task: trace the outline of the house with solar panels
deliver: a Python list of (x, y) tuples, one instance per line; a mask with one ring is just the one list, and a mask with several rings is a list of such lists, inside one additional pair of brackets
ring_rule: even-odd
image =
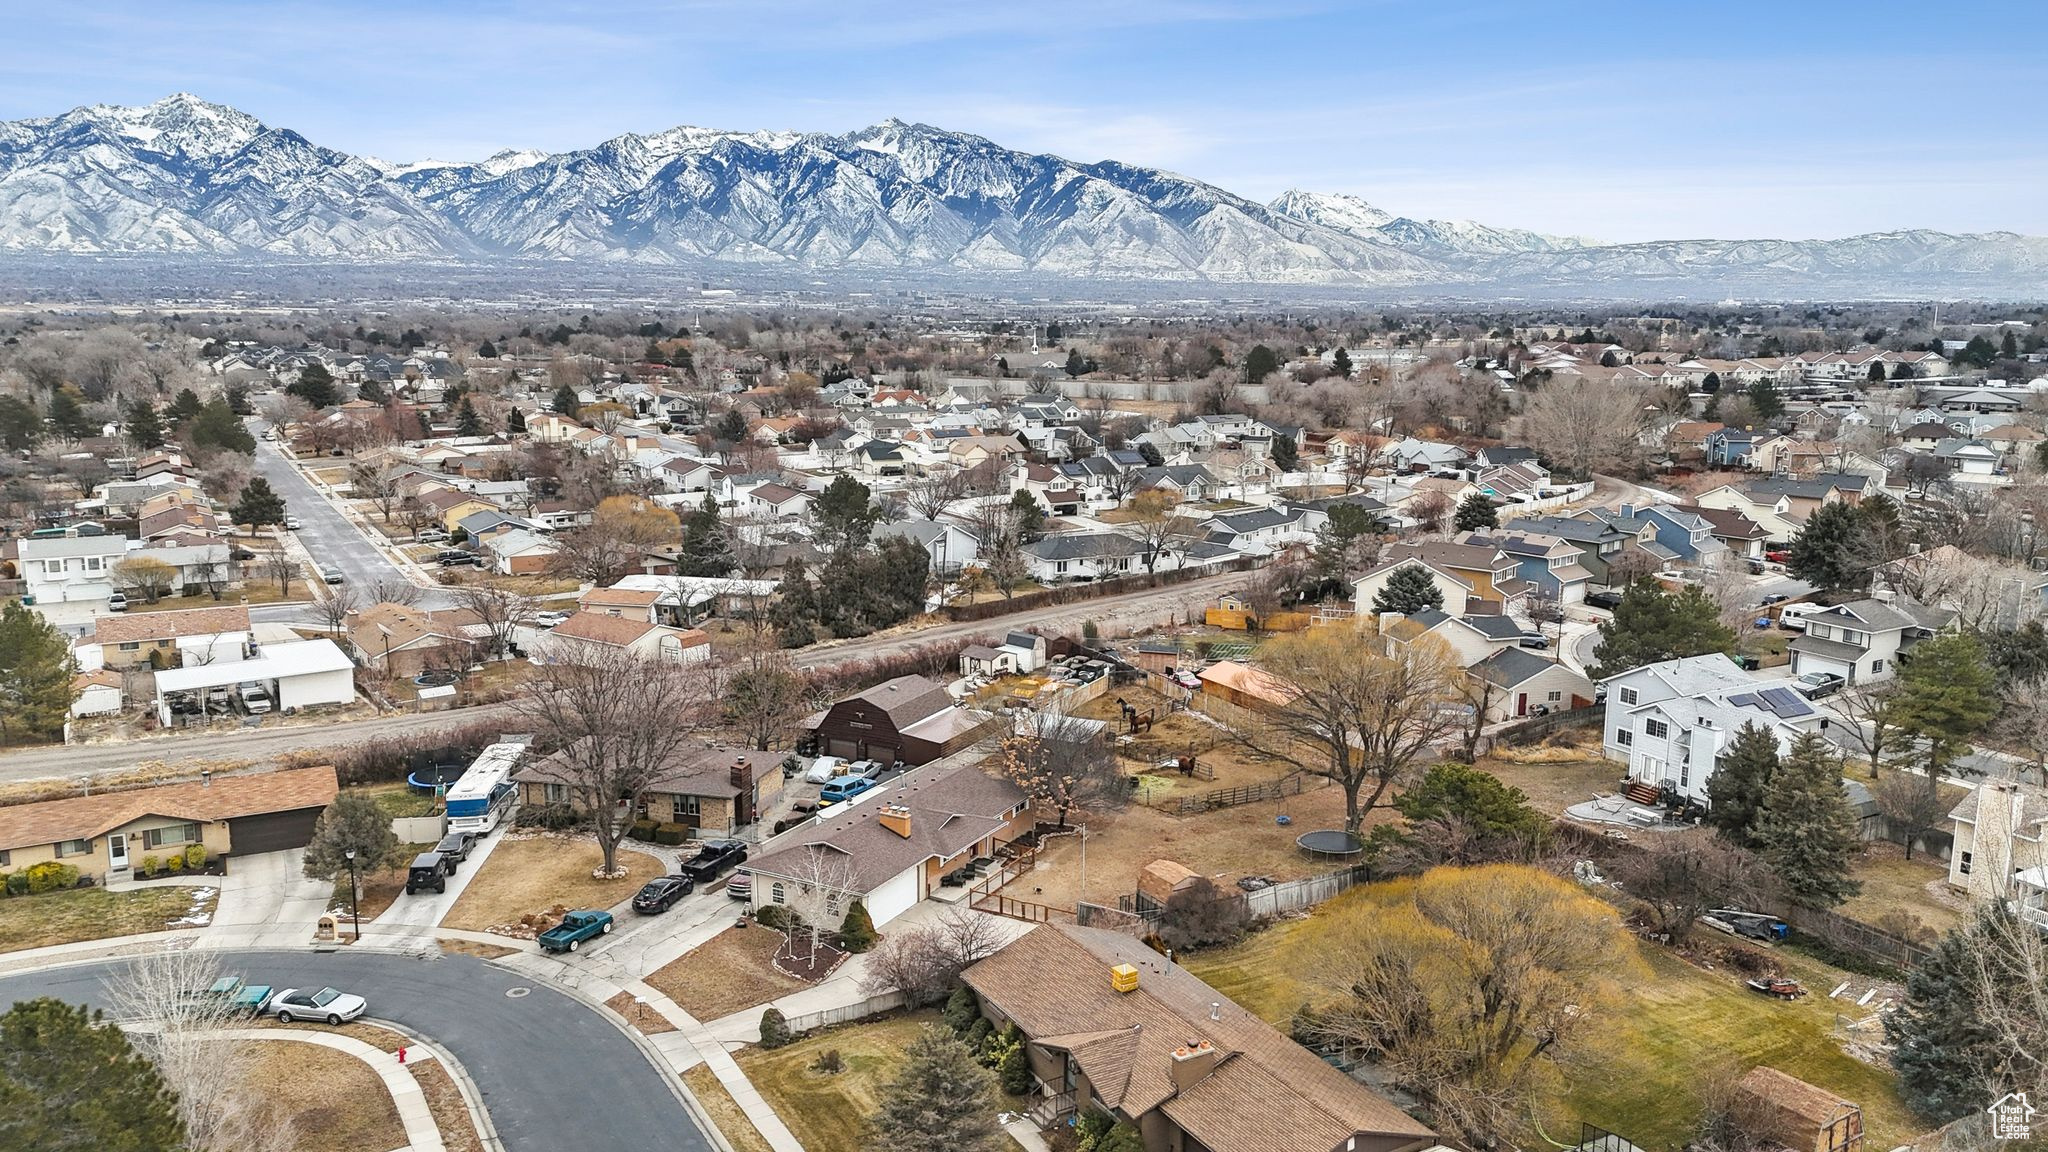
[(1828, 717), (1796, 689), (1794, 679), (1760, 680), (1743, 671), (1723, 653), (1649, 664), (1602, 680), (1607, 692), (1603, 747), (1606, 757), (1627, 764), (1632, 793), (1641, 786), (1706, 806), (1707, 784), (1722, 751), (1745, 725), (1755, 724), (1775, 734), (1782, 753), (1804, 732), (1826, 733)]

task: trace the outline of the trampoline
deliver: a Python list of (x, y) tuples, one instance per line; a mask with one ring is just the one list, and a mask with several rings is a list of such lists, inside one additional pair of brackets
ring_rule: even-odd
[(416, 792), (435, 795), (458, 780), (467, 770), (469, 765), (460, 763), (435, 764), (408, 775), (407, 780), (410, 787)]
[(1341, 859), (1357, 855), (1362, 851), (1362, 841), (1358, 835), (1338, 829), (1326, 829), (1307, 832), (1297, 838), (1297, 845), (1312, 859)]

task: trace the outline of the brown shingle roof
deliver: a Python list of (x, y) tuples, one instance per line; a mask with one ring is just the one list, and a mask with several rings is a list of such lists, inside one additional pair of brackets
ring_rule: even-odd
[(609, 616), (596, 612), (579, 611), (553, 629), (551, 635), (576, 639), (617, 647), (629, 645), (658, 626), (650, 622)]
[(99, 617), (95, 622), (93, 641), (104, 646), (189, 636), (205, 636), (238, 631), (247, 632), (251, 626), (247, 606), (236, 605)]
[[(737, 763), (748, 760), (755, 754), (714, 745), (706, 745), (676, 755), (650, 783), (647, 790), (653, 793), (731, 798), (739, 795), (740, 790), (731, 780), (731, 770)], [(567, 770), (561, 754), (557, 753), (525, 765), (514, 772), (512, 778), (520, 783), (574, 783), (578, 779)]]
[(11, 849), (94, 837), (144, 816), (155, 815), (205, 821), (326, 806), (338, 791), (333, 767), (325, 766), (215, 778), (208, 786), (197, 781), (0, 808), (0, 848)]
[[(843, 851), (851, 860), (856, 888), (864, 894), (904, 871), (933, 857), (952, 858), (1001, 827), (1028, 798), (1015, 783), (985, 774), (970, 756), (955, 764), (937, 763), (909, 772), (884, 788), (883, 795), (867, 798), (837, 814), (830, 810), (819, 820), (773, 839), (748, 867), (757, 873), (794, 876), (812, 851)], [(877, 817), (891, 804), (910, 808), (911, 837), (905, 838), (881, 826)]]
[[(966, 971), (962, 980), (1018, 1024), (1032, 1041), (1078, 1052), (1093, 1085), (1110, 1084), (1120, 1110), (1134, 1119), (1157, 1108), (1212, 1152), (1263, 1152), (1277, 1148), (1336, 1149), (1357, 1134), (1375, 1138), (1360, 1148), (1399, 1149), (1425, 1147), (1434, 1137), (1428, 1128), (1131, 937), (1114, 932), (1043, 924)], [(1207, 1041), (1222, 1054), (1215, 1069), (1184, 1091), (1175, 1092), (1172, 1079), (1173, 1051), (1189, 1042)], [(1112, 990), (1108, 969), (1124, 962), (1140, 969), (1140, 987), (1129, 994)], [(1106, 1033), (1125, 1033), (1131, 1039), (1112, 1042)]]

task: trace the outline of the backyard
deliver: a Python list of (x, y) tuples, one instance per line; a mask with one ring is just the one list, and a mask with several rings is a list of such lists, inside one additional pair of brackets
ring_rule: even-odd
[(710, 1021), (769, 1002), (808, 986), (774, 969), (770, 959), (785, 938), (780, 931), (752, 924), (728, 929), (690, 952), (646, 977), (646, 981), (700, 1020)]
[(1963, 900), (1947, 891), (1948, 866), (1944, 861), (1918, 852), (1908, 861), (1901, 847), (1885, 842), (1871, 842), (1855, 866), (1853, 875), (1862, 885), (1862, 891), (1835, 910), (1842, 914), (1883, 928), (1886, 917), (1911, 916), (1927, 929), (1940, 934), (1958, 926)]
[(218, 889), (171, 884), (111, 893), (103, 888), (77, 889), (0, 899), (0, 937), (6, 951), (24, 950), (61, 944), (135, 934), (162, 931), (189, 916), (210, 911)]
[(616, 858), (629, 875), (615, 880), (596, 880), (591, 873), (601, 865), (601, 853), (593, 840), (560, 836), (523, 836), (501, 831), (506, 840), (496, 846), (443, 921), (443, 927), (477, 931), (518, 924), (524, 914), (545, 914), (557, 905), (571, 909), (608, 909), (630, 898), (647, 881), (663, 873), (663, 863), (656, 858), (622, 845)]
[[(1700, 1086), (1710, 1073), (1766, 1064), (1854, 1099), (1863, 1107), (1870, 1148), (1896, 1147), (1921, 1130), (1896, 1096), (1890, 1069), (1852, 1057), (1836, 1037), (1837, 1018), (1865, 1019), (1873, 1010), (1855, 1008), (1854, 999), (1875, 982), (1845, 974), (1793, 953), (1777, 954), (1786, 970), (1814, 991), (1807, 999), (1789, 1003), (1763, 998), (1748, 990), (1733, 971), (1703, 971), (1656, 945), (1638, 947), (1651, 977), (1626, 988), (1610, 1049), (1627, 1057), (1575, 1073), (1569, 1093), (1542, 1108), (1549, 1134), (1562, 1138), (1584, 1120), (1615, 1132), (1645, 1148), (1676, 1147), (1684, 1143), (1701, 1114)], [(1297, 954), (1289, 944), (1309, 919), (1285, 920), (1232, 947), (1185, 956), (1185, 966), (1223, 993), (1284, 1031), (1297, 1008), (1313, 997), (1306, 975), (1315, 958)], [(1829, 1000), (1826, 993), (1845, 980), (1852, 982), (1848, 997)], [(1863, 1029), (1857, 1039), (1873, 1044), (1881, 1034)]]
[(1534, 808), (1552, 815), (1560, 815), (1568, 806), (1591, 799), (1596, 792), (1611, 794), (1619, 791), (1624, 767), (1600, 756), (1598, 727), (1561, 730), (1551, 742), (1523, 747), (1497, 746), (1476, 764), (1504, 782), (1523, 791)]

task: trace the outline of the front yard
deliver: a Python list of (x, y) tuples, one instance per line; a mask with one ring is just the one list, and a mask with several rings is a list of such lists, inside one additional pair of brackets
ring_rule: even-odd
[(618, 864), (629, 871), (624, 879), (598, 880), (591, 873), (601, 865), (601, 854), (594, 840), (561, 836), (520, 835), (500, 831), (507, 841), (496, 846), (443, 921), (444, 927), (482, 932), (519, 924), (522, 916), (547, 914), (555, 907), (604, 910), (629, 899), (646, 882), (664, 871), (660, 860), (623, 845), (618, 852)]
[[(1547, 1132), (1561, 1138), (1583, 1121), (1611, 1130), (1645, 1148), (1679, 1147), (1690, 1135), (1701, 1114), (1700, 1088), (1712, 1073), (1768, 1065), (1844, 1095), (1863, 1107), (1870, 1148), (1897, 1147), (1922, 1130), (1898, 1099), (1889, 1067), (1849, 1055), (1835, 1030), (1838, 1016), (1857, 1021), (1873, 1014), (1853, 1003), (1873, 983), (1786, 951), (1777, 954), (1785, 969), (1813, 991), (1806, 999), (1788, 1003), (1764, 998), (1748, 990), (1733, 970), (1705, 971), (1659, 946), (1644, 944), (1638, 948), (1651, 976), (1625, 989), (1621, 1014), (1609, 1022), (1608, 1060), (1575, 1073), (1564, 1096), (1544, 1103), (1541, 1118)], [(1280, 922), (1231, 947), (1186, 956), (1185, 966), (1226, 995), (1282, 1030), (1312, 993), (1307, 976), (1316, 960), (1290, 947), (1308, 918)], [(1852, 981), (1848, 998), (1831, 1001), (1826, 994), (1845, 979)], [(1859, 1044), (1881, 1042), (1881, 1032), (1858, 1031)]]
[(193, 926), (178, 922), (210, 915), (218, 889), (208, 886), (169, 885), (113, 892), (101, 888), (79, 889), (0, 899), (0, 951), (22, 950)]
[(753, 923), (746, 928), (731, 927), (697, 948), (646, 977), (646, 981), (701, 1021), (711, 1021), (769, 1002), (808, 986), (774, 969), (770, 959), (785, 938), (782, 932)]
[(293, 1122), (296, 1152), (325, 1152), (332, 1149), (392, 1149), (406, 1146), (406, 1134), (390, 1094), (374, 1069), (353, 1055), (312, 1043), (280, 1040), (255, 1042), (261, 1054), (247, 1090), (280, 1106), (283, 1116)]

